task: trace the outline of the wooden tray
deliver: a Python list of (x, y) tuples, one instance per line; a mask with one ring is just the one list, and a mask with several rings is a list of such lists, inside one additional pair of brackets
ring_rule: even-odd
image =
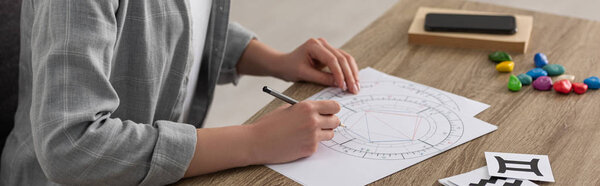
[(424, 27), (425, 17), (427, 13), (446, 13), (469, 14), (503, 15), (511, 15), (492, 12), (484, 12), (463, 10), (447, 9), (424, 7), (419, 7), (419, 8), (409, 28), (408, 35), (409, 33), (408, 42), (411, 44), (434, 45), (438, 46), (455, 47), (491, 50), (501, 50), (522, 53), (526, 52), (532, 30), (533, 22), (533, 17), (522, 15), (515, 15), (517, 26), (517, 33), (512, 35), (501, 35), (489, 34), (467, 33), (437, 32), (425, 31)]

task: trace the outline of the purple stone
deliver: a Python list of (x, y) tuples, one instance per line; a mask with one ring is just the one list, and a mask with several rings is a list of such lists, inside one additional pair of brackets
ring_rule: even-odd
[(532, 84), (535, 89), (544, 91), (547, 90), (551, 90), (552, 88), (552, 79), (548, 76), (541, 76), (534, 80)]

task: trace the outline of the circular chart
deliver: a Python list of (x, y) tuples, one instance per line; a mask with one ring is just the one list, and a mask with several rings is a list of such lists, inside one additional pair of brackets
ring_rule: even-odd
[(335, 134), (332, 140), (322, 142), (323, 145), (338, 152), (357, 157), (371, 159), (410, 159), (442, 151), (456, 143), (463, 135), (463, 122), (454, 110), (443, 104), (431, 100), (426, 97), (388, 94), (384, 95), (352, 96), (340, 96), (343, 92), (333, 89), (317, 95), (316, 100), (329, 99), (338, 101), (343, 108), (337, 115), (346, 127), (339, 127), (335, 129)]

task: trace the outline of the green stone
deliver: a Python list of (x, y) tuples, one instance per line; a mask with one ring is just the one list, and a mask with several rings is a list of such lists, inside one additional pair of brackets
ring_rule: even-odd
[(549, 64), (543, 67), (543, 69), (547, 72), (549, 76), (555, 76), (562, 75), (566, 71), (564, 66), (557, 64)]
[(511, 91), (515, 92), (519, 91), (522, 87), (522, 83), (519, 80), (515, 75), (511, 75), (508, 82), (508, 89)]
[(526, 74), (522, 73), (521, 75), (520, 73), (517, 77), (523, 86), (524, 85), (530, 85), (532, 82), (533, 81), (531, 76), (530, 76)]
[(510, 55), (505, 52), (501, 51), (497, 51), (490, 54), (489, 55), (489, 59), (494, 62), (499, 63), (497, 62), (508, 61), (512, 61), (512, 59)]

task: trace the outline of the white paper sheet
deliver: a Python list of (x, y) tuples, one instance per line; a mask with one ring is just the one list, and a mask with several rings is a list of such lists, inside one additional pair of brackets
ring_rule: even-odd
[(553, 182), (555, 181), (553, 175), (550, 164), (549, 159), (547, 155), (521, 154), (511, 153), (489, 152), (485, 152), (485, 156), (489, 174), (493, 176), (514, 178), (521, 179), (536, 180), (540, 181)]
[(472, 117), (489, 106), (472, 100), (419, 84), (384, 74), (368, 67), (360, 71), (361, 83), (361, 93), (357, 95), (347, 94), (336, 88), (328, 88), (309, 98), (317, 100), (330, 99), (338, 101), (342, 106), (342, 110), (337, 115), (347, 127), (338, 127), (333, 140), (321, 142), (316, 153), (309, 157), (285, 164), (266, 165), (270, 168), (302, 184), (309, 185), (362, 185), (367, 184), (420, 162), (447, 150), (495, 130), (497, 127)]
[(488, 169), (486, 166), (479, 168), (469, 172), (442, 179), (438, 181), (443, 184), (449, 182), (455, 185), (463, 186), (467, 186), (471, 184), (479, 184), (481, 183), (487, 186), (502, 186), (506, 183), (510, 183), (506, 185), (518, 184), (522, 186), (536, 186), (538, 185), (528, 180), (518, 180), (511, 178), (499, 178), (501, 177), (492, 178), (488, 173)]
[[(465, 97), (454, 94), (448, 92), (424, 85), (401, 78), (389, 75), (369, 67), (361, 70), (359, 74), (361, 79), (361, 86), (365, 86), (374, 82), (385, 82), (395, 82), (399, 84), (405, 84), (401, 87), (387, 87), (385, 86), (381, 89), (375, 90), (375, 93), (386, 92), (400, 91), (411, 90), (415, 91), (408, 91), (401, 93), (403, 94), (421, 92), (427, 92), (432, 94), (428, 97), (433, 101), (440, 102), (448, 101), (448, 97), (452, 101), (457, 103), (449, 105), (455, 107), (459, 107), (458, 111), (470, 116), (474, 116), (478, 114), (489, 107), (489, 105), (484, 103), (469, 99)], [(441, 96), (440, 100), (436, 100), (431, 97), (436, 97)], [(366, 94), (370, 94), (373, 92), (368, 92)]]

